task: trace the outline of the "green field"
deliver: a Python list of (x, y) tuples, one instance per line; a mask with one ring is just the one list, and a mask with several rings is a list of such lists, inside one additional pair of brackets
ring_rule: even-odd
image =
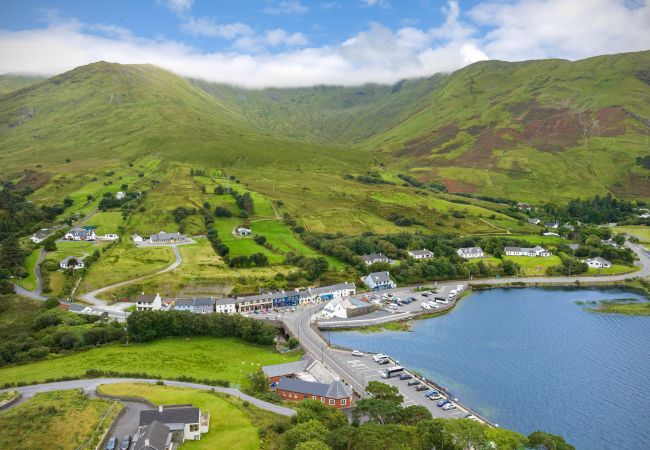
[(593, 275), (610, 275), (627, 273), (637, 271), (640, 269), (636, 266), (629, 266), (616, 264), (612, 264), (611, 268), (603, 268), (599, 269), (595, 268), (588, 268), (588, 274)]
[(537, 257), (515, 256), (504, 256), (504, 260), (511, 260), (519, 265), (523, 273), (527, 276), (536, 276), (545, 275), (547, 267), (550, 267), (560, 265), (562, 262), (559, 256), (553, 255), (547, 257)]
[(98, 389), (104, 394), (109, 395), (135, 397), (143, 398), (155, 404), (192, 404), (200, 408), (202, 413), (210, 413), (210, 428), (208, 433), (202, 435), (200, 440), (194, 441), (186, 441), (182, 446), (182, 450), (198, 450), (231, 449), (251, 450), (258, 449), (260, 444), (257, 423), (261, 417), (267, 422), (275, 420), (278, 416), (272, 413), (260, 410), (251, 405), (244, 407), (241, 400), (221, 394), (186, 388), (145, 384), (124, 383), (103, 385)]
[(26, 289), (32, 291), (37, 288), (37, 282), (34, 271), (40, 252), (40, 248), (36, 248), (29, 254), (25, 260), (25, 268), (28, 274), (27, 278), (20, 278), (16, 280), (17, 284)]
[(227, 218), (220, 217), (215, 219), (215, 227), (218, 231), (219, 237), (224, 244), (228, 246), (230, 250), (229, 255), (234, 256), (249, 256), (255, 253), (260, 253), (264, 254), (268, 257), (270, 264), (281, 264), (284, 260), (284, 256), (278, 253), (275, 253), (264, 247), (258, 244), (250, 237), (240, 237), (232, 235), (234, 228), (242, 224), (242, 219), (233, 217)]
[(0, 379), (4, 382), (22, 382), (33, 383), (66, 376), (82, 376), (87, 369), (95, 369), (145, 373), (162, 378), (177, 378), (183, 376), (190, 376), (200, 379), (222, 379), (238, 385), (245, 382), (247, 374), (265, 365), (282, 363), (297, 360), (300, 354), (284, 355), (277, 353), (271, 348), (248, 344), (236, 339), (194, 338), (161, 339), (147, 344), (112, 345), (54, 359), (0, 369)]
[(635, 237), (645, 246), (646, 250), (650, 250), (650, 227), (644, 226), (618, 226), (613, 228), (613, 231), (617, 233), (624, 233)]
[(72, 450), (82, 448), (93, 448), (98, 445), (102, 435), (115, 418), (122, 407), (121, 403), (95, 398), (89, 398), (78, 390), (68, 390), (38, 394), (24, 403), (0, 414), (0, 446), (3, 450), (58, 449)]
[(624, 302), (602, 301), (599, 307), (593, 308), (589, 308), (590, 311), (601, 313), (608, 313), (630, 315), (637, 315), (650, 316), (650, 302)]
[(93, 215), (89, 220), (85, 222), (85, 225), (98, 227), (95, 231), (98, 235), (109, 234), (109, 233), (118, 234), (120, 230), (119, 229), (123, 222), (122, 212), (116, 211), (108, 211), (106, 212), (99, 212)]

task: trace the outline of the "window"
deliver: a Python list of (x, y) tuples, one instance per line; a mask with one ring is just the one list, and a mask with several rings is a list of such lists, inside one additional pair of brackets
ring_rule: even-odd
[(195, 432), (199, 431), (199, 425), (197, 424), (191, 424), (189, 430), (190, 428), (190, 432)]
[(313, 395), (312, 398), (312, 399), (316, 400), (317, 398), (318, 397)]
[(333, 399), (329, 399), (329, 405), (335, 405), (335, 400)]
[(320, 397), (321, 402), (324, 403), (324, 398), (322, 397)]
[(346, 405), (347, 403), (347, 399), (341, 399), (341, 402), (340, 402), (342, 406)]

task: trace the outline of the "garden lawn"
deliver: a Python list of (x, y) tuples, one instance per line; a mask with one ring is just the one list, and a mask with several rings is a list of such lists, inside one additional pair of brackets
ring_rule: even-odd
[(25, 260), (25, 270), (27, 271), (28, 277), (22, 278), (16, 280), (17, 284), (26, 289), (32, 291), (37, 288), (37, 283), (34, 271), (35, 266), (38, 260), (40, 248), (36, 248), (29, 254)]
[(567, 244), (572, 242), (557, 236), (547, 236), (536, 234), (527, 235), (511, 234), (506, 235), (502, 235), (497, 237), (506, 237), (511, 239), (524, 240), (534, 245), (555, 244)]
[(562, 263), (561, 259), (557, 255), (552, 255), (548, 257), (538, 257), (516, 256), (504, 256), (504, 260), (506, 259), (511, 260), (519, 265), (520, 265), (522, 272), (527, 276), (533, 276), (544, 275), (548, 267), (556, 266)]
[(55, 449), (73, 450), (79, 448), (95, 449), (104, 431), (112, 422), (122, 407), (121, 403), (94, 398), (88, 398), (78, 390), (68, 390), (38, 394), (24, 403), (0, 414), (0, 448), (4, 450)]
[(24, 381), (28, 383), (43, 382), (48, 379), (82, 376), (87, 369), (113, 370), (119, 372), (146, 373), (156, 378), (177, 378), (183, 376), (194, 377), (198, 379), (222, 379), (238, 385), (244, 382), (248, 373), (258, 370), (261, 366), (289, 362), (299, 359), (299, 354), (284, 355), (275, 352), (273, 348), (249, 344), (234, 338), (222, 338), (194, 337), (161, 339), (150, 343), (125, 345), (111, 345), (71, 355), (18, 366), (8, 367), (0, 369), (0, 379), (4, 383)]
[[(112, 395), (144, 398), (155, 404), (192, 404), (200, 408), (203, 413), (210, 413), (210, 427), (208, 433), (202, 435), (200, 440), (194, 441), (186, 441), (182, 446), (182, 450), (197, 450), (230, 449), (251, 450), (258, 449), (260, 445), (258, 431), (258, 427), (253, 424), (249, 411), (255, 408), (252, 404), (244, 408), (241, 400), (221, 394), (186, 388), (154, 385), (141, 383), (125, 383), (117, 384), (101, 385), (100, 389), (103, 394)], [(270, 419), (279, 417), (272, 413), (266, 411), (266, 415)]]
[(589, 268), (587, 273), (590, 275), (595, 275), (599, 274), (604, 275), (609, 275), (622, 274), (637, 271), (640, 269), (636, 266), (629, 266), (617, 264), (612, 264), (611, 268), (604, 268), (600, 269), (594, 268)]
[(87, 226), (93, 226), (97, 227), (96, 232), (98, 235), (109, 234), (109, 233), (118, 234), (119, 228), (123, 223), (123, 219), (122, 212), (118, 211), (108, 211), (106, 212), (99, 212), (92, 216), (85, 224)]
[(228, 218), (220, 217), (215, 218), (215, 224), (220, 240), (230, 248), (229, 256), (249, 256), (255, 253), (261, 253), (267, 256), (270, 264), (281, 264), (284, 260), (284, 256), (277, 254), (258, 244), (250, 237), (235, 237), (232, 232), (234, 228), (243, 222), (242, 218), (230, 217)]

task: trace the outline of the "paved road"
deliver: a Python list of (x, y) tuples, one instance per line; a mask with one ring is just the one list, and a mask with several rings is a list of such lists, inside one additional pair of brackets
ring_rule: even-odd
[(36, 291), (30, 291), (19, 286), (20, 285), (14, 284), (16, 294), (36, 300), (40, 301), (44, 301), (48, 298), (44, 296), (43, 295)]
[[(17, 391), (23, 394), (23, 398), (12, 407), (25, 401), (39, 393), (71, 389), (82, 389), (87, 392), (94, 393), (100, 385), (105, 384), (128, 383), (156, 383), (157, 380), (132, 378), (99, 378), (95, 379), (84, 379), (50, 383), (27, 386), (1, 390), (0, 392), (5, 392), (11, 390)], [(165, 385), (172, 386), (185, 387), (208, 391), (212, 390), (234, 396), (247, 401), (262, 409), (286, 416), (291, 416), (296, 414), (295, 410), (258, 399), (243, 393), (237, 389), (231, 388), (216, 387), (202, 384), (164, 380)]]
[(155, 273), (103, 287), (85, 294), (81, 295), (81, 299), (90, 304), (102, 307), (109, 310), (122, 310), (130, 305), (121, 304), (109, 306), (106, 301), (97, 298), (98, 295), (112, 289), (126, 285), (168, 272), (179, 267), (182, 262), (182, 257), (177, 245), (171, 245), (176, 260), (170, 265), (163, 269)]

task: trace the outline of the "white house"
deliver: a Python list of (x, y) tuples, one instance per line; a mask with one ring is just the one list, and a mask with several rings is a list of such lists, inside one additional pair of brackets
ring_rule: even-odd
[(533, 248), (527, 248), (506, 246), (504, 249), (504, 253), (508, 256), (517, 256), (540, 257), (546, 257), (551, 255), (549, 251), (540, 246), (537, 246)]
[(588, 259), (584, 261), (590, 268), (609, 268), (613, 265), (608, 261), (601, 257), (596, 257), (594, 258)]
[(162, 231), (161, 232), (151, 235), (149, 239), (149, 244), (171, 244), (181, 242), (187, 242), (188, 238), (178, 232), (169, 233)]
[(541, 221), (539, 218), (530, 218), (529, 217), (528, 222), (534, 225), (537, 225), (542, 222)]
[(125, 198), (125, 193), (121, 191), (118, 191), (115, 196), (115, 197), (117, 200), (121, 200)]
[(68, 256), (62, 260), (59, 264), (60, 268), (64, 270), (73, 269), (73, 270), (82, 269), (85, 267), (84, 260), (83, 262), (84, 257), (80, 257)]
[(158, 294), (145, 294), (143, 293), (136, 298), (136, 310), (139, 311), (153, 310), (156, 311), (162, 309), (162, 297)]
[(77, 228), (71, 230), (65, 234), (64, 239), (68, 240), (79, 241), (92, 241), (97, 240), (97, 236), (94, 230), (90, 230)]
[(236, 313), (236, 302), (234, 298), (223, 298), (225, 299), (215, 300), (215, 312), (217, 313), (232, 314)]
[(386, 271), (382, 272), (376, 272), (368, 274), (363, 280), (367, 287), (374, 291), (381, 290), (392, 289), (396, 287), (396, 283), (390, 278), (389, 272)]
[(119, 239), (119, 235), (110, 233), (106, 234), (99, 236), (98, 237), (99, 240), (110, 241), (114, 241)]
[(200, 409), (194, 406), (176, 405), (165, 406), (161, 405), (156, 409), (144, 410), (140, 411), (139, 424), (140, 429), (149, 425), (156, 421), (165, 425), (172, 433), (176, 433), (182, 436), (182, 440), (201, 440), (201, 434), (209, 432), (210, 416), (208, 413), (202, 413)]
[[(356, 294), (356, 287), (354, 283), (346, 283), (348, 282), (334, 285), (312, 288), (307, 289), (310, 298), (314, 301), (318, 301), (329, 300), (337, 298), (344, 298)], [(302, 296), (301, 294), (301, 304), (302, 302)], [(301, 293), (305, 291), (301, 291)]]
[(34, 243), (38, 244), (42, 242), (49, 237), (49, 233), (47, 229), (42, 229), (34, 233), (30, 239)]
[(248, 236), (252, 235), (252, 230), (248, 228), (242, 227), (238, 227), (236, 230), (237, 234), (240, 236)]
[(142, 243), (144, 239), (143, 238), (143, 237), (137, 234), (133, 234), (131, 237), (133, 242), (136, 243)]
[(560, 223), (556, 221), (554, 222), (550, 222), (544, 223), (545, 228), (558, 229), (560, 225)]
[(418, 250), (408, 251), (409, 256), (415, 259), (429, 259), (434, 257), (434, 253), (430, 251), (425, 248), (426, 249)]
[(335, 317), (346, 318), (355, 317), (361, 315), (366, 314), (375, 310), (375, 306), (358, 300), (347, 297), (345, 298), (336, 298), (328, 302), (323, 309), (322, 316), (326, 318)]
[(369, 266), (376, 263), (389, 263), (390, 261), (388, 257), (387, 257), (381, 253), (374, 253), (376, 254), (372, 254), (362, 255), (361, 257), (366, 265)]
[(601, 240), (601, 242), (603, 245), (607, 245), (611, 246), (615, 248), (617, 248), (620, 246), (612, 239), (609, 239), (605, 240)]
[(477, 258), (481, 258), (485, 256), (484, 252), (483, 252), (482, 248), (478, 247), (469, 247), (467, 248), (460, 248), (457, 250), (457, 254), (461, 257), (467, 259)]

